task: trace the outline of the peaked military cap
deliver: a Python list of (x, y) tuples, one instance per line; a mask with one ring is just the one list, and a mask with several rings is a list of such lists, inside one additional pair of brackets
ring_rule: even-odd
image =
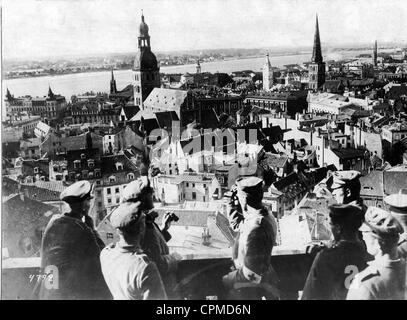
[(365, 215), (365, 220), (359, 231), (372, 232), (379, 238), (384, 239), (389, 238), (393, 238), (403, 233), (403, 228), (394, 216), (390, 213), (380, 208), (374, 207), (369, 207)]
[(363, 218), (363, 212), (361, 207), (356, 205), (356, 204), (351, 203), (349, 204), (334, 204), (329, 206), (329, 216), (333, 218), (348, 218), (358, 220), (362, 220)]
[(140, 208), (141, 202), (124, 202), (117, 207), (113, 212), (110, 218), (110, 221), (113, 228), (125, 228), (129, 226), (133, 223), (139, 220), (142, 214), (142, 210)]
[(72, 203), (81, 202), (87, 199), (89, 199), (93, 198), (91, 195), (92, 188), (92, 184), (88, 181), (84, 180), (83, 181), (79, 181), (66, 188), (60, 195), (60, 199), (68, 203)]
[(263, 180), (257, 177), (252, 176), (254, 177), (243, 177), (236, 180), (236, 184), (237, 188), (243, 192), (253, 196), (258, 195), (263, 192)]
[(148, 193), (153, 191), (153, 190), (150, 185), (150, 182), (147, 176), (142, 176), (140, 177), (134, 181), (130, 182), (123, 190), (122, 195), (121, 202), (134, 201), (138, 201), (140, 198), (142, 194)]
[(407, 194), (403, 194), (399, 193), (400, 194), (393, 194), (388, 196), (384, 198), (384, 202), (389, 206), (389, 210), (392, 212), (402, 214), (407, 214)]
[(344, 187), (348, 185), (357, 180), (360, 176), (361, 175), (359, 171), (351, 170), (347, 170), (349, 171), (335, 171), (332, 176), (333, 178), (333, 182), (331, 188), (332, 190)]

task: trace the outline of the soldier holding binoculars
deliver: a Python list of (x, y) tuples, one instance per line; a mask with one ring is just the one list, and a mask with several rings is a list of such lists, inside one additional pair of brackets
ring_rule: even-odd
[(167, 212), (163, 217), (161, 227), (154, 221), (158, 216), (157, 212), (153, 210), (153, 189), (147, 176), (142, 176), (127, 185), (123, 192), (121, 202), (141, 202), (141, 210), (145, 211), (146, 219), (146, 230), (142, 246), (143, 251), (151, 260), (155, 262), (163, 280), (169, 298), (175, 298), (176, 296), (173, 290), (176, 284), (176, 279), (175, 274), (178, 262), (181, 258), (180, 254), (174, 253), (170, 254), (167, 242), (172, 238), (168, 231), (172, 221), (177, 222), (179, 218), (172, 212)]

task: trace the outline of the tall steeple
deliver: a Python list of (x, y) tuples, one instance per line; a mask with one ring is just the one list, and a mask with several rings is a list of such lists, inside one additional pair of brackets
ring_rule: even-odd
[(48, 96), (50, 99), (54, 99), (54, 93), (52, 91), (50, 85), (49, 87)]
[(8, 101), (11, 101), (13, 98), (8, 88), (7, 87), (6, 97)]
[(313, 52), (311, 61), (314, 63), (321, 63), (323, 62), (321, 46), (320, 40), (319, 29), (318, 19), (318, 15), (316, 15), (316, 22), (314, 38)]
[(116, 82), (114, 77), (113, 70), (112, 68), (111, 73), (110, 90), (110, 94), (116, 94), (117, 92)]
[(323, 61), (321, 46), (319, 30), (318, 17), (316, 14), (316, 24), (314, 38), (313, 51), (310, 65), (309, 66), (309, 82), (308, 86), (310, 90), (317, 91), (321, 89), (325, 82), (325, 64)]
[(263, 90), (267, 91), (271, 90), (270, 89), (273, 85), (274, 80), (274, 76), (273, 72), (269, 59), (269, 54), (267, 51), (265, 62), (265, 66), (264, 64), (262, 72), (263, 76)]
[(376, 66), (377, 66), (377, 56), (378, 52), (377, 47), (377, 40), (375, 40), (375, 44), (373, 50), (373, 65)]

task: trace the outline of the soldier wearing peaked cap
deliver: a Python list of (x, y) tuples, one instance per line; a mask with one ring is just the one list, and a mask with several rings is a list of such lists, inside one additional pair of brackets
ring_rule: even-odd
[(145, 300), (166, 299), (167, 297), (161, 277), (155, 263), (149, 259), (142, 249), (142, 243), (146, 232), (145, 215), (143, 211), (141, 201), (135, 202), (126, 202), (121, 204), (112, 214), (110, 218), (111, 225), (117, 230), (120, 238), (118, 242), (110, 245), (103, 249), (100, 258), (104, 277), (115, 300)]
[(234, 191), (229, 208), (229, 217), (231, 228), (238, 233), (233, 250), (233, 257), (235, 264), (236, 270), (224, 276), (223, 281), (225, 286), (228, 291), (228, 298), (233, 299), (258, 299), (264, 296), (270, 299), (278, 299), (280, 295), (278, 288), (278, 279), (276, 274), (271, 265), (271, 255), (272, 249), (275, 244), (277, 233), (277, 226), (274, 218), (262, 204), (263, 194), (263, 180), (256, 177), (251, 177), (247, 178), (239, 178), (236, 182), (236, 187)]
[(359, 238), (358, 230), (362, 223), (363, 219), (362, 209), (357, 206), (349, 204), (336, 204), (329, 207), (329, 223), (333, 237), (333, 241), (328, 246), (323, 248), (316, 256), (311, 267), (303, 290), (302, 300), (344, 300), (347, 294), (348, 288), (346, 280), (351, 272), (355, 273), (365, 268), (368, 257), (365, 247)]
[(404, 232), (400, 236), (398, 246), (398, 250), (401, 257), (407, 260), (407, 194), (398, 193), (400, 194), (393, 194), (386, 197), (384, 199), (385, 204), (387, 205), (390, 212), (399, 222), (403, 228)]
[(178, 262), (181, 258), (180, 254), (174, 253), (170, 254), (167, 242), (171, 239), (171, 235), (168, 231), (170, 227), (173, 217), (170, 213), (166, 213), (163, 217), (161, 228), (155, 221), (158, 215), (154, 210), (153, 197), (153, 189), (147, 176), (142, 176), (127, 185), (123, 192), (121, 200), (123, 203), (141, 201), (141, 208), (146, 215), (146, 230), (142, 246), (143, 250), (151, 260), (155, 262), (159, 270), (165, 286), (168, 296), (172, 299), (178, 298), (177, 293), (173, 291), (177, 284), (176, 277), (176, 273)]
[(88, 214), (92, 206), (92, 185), (87, 181), (78, 181), (67, 188), (60, 194), (60, 199), (67, 203), (68, 210), (60, 215), (53, 216), (46, 227), (42, 242), (41, 253), (41, 266), (45, 273), (48, 268), (56, 268), (56, 272), (53, 276), (58, 285), (50, 285), (48, 277), (42, 282), (40, 290), (40, 299), (112, 299), (102, 275), (99, 256), (104, 244), (94, 228), (93, 220)]
[(360, 229), (363, 233), (363, 237), (366, 243), (368, 252), (376, 258), (373, 261), (369, 262), (369, 266), (358, 274), (355, 277), (350, 286), (347, 298), (349, 300), (401, 300), (405, 299), (406, 282), (406, 264), (405, 260), (400, 258), (397, 249), (397, 245), (400, 235), (403, 231), (402, 227), (395, 217), (391, 214), (379, 208), (371, 207), (367, 211), (365, 217), (365, 221)]

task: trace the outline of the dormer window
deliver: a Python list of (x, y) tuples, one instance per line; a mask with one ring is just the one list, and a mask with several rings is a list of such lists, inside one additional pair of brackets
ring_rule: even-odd
[(34, 173), (39, 173), (39, 168), (37, 167), (34, 168)]
[(91, 169), (93, 169), (95, 164), (94, 165), (94, 160), (93, 159), (89, 159), (88, 162), (88, 167)]
[(101, 176), (101, 172), (100, 169), (95, 169), (95, 177), (100, 177)]
[(81, 159), (86, 159), (86, 155), (82, 153), (81, 156), (80, 154)]
[(93, 172), (89, 172), (88, 175), (88, 176), (91, 180), (94, 176), (94, 173)]
[(77, 169), (81, 167), (81, 161), (79, 160), (75, 160), (74, 163), (74, 169)]
[(128, 176), (128, 180), (134, 180), (135, 177), (133, 173), (129, 173)]
[(112, 183), (116, 182), (116, 177), (114, 176), (110, 176), (109, 178), (109, 182)]
[(116, 167), (116, 170), (119, 171), (123, 170), (123, 164), (121, 162), (117, 162), (115, 163)]

